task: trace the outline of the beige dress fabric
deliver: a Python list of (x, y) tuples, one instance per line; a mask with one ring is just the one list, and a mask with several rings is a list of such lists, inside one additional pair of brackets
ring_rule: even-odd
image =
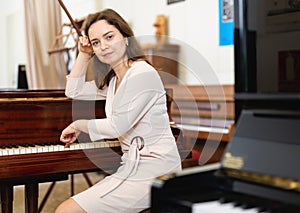
[(112, 138), (118, 138), (120, 142), (123, 153), (120, 166), (115, 173), (105, 178), (87, 190), (72, 197), (83, 209), (89, 213), (116, 212), (138, 212), (150, 206), (151, 185), (155, 177), (168, 173), (181, 171), (181, 161), (175, 141), (170, 128), (166, 104), (166, 94), (161, 80), (156, 70), (144, 61), (139, 62), (134, 62), (123, 79), (117, 91), (115, 91), (116, 77), (112, 79), (107, 89), (102, 91), (97, 89), (94, 82), (85, 82), (84, 77), (80, 78), (67, 78), (66, 96), (76, 99), (101, 99), (106, 98), (106, 105), (105, 109), (107, 118), (101, 119), (93, 119), (89, 121), (88, 127), (90, 138), (93, 140)]

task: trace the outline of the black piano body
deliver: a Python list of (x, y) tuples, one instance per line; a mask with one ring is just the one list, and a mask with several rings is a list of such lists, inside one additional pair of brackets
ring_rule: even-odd
[[(202, 206), (208, 206), (212, 203), (219, 203), (220, 207), (228, 203), (240, 211), (233, 212), (248, 212), (251, 208), (255, 212), (269, 212), (292, 213), (300, 212), (300, 172), (298, 163), (300, 160), (300, 142), (299, 140), (300, 118), (299, 112), (289, 111), (243, 110), (240, 118), (236, 126), (236, 130), (223, 155), (221, 162), (193, 168), (189, 168), (180, 173), (167, 176), (160, 177), (152, 184), (152, 212), (156, 213), (160, 212), (169, 213), (201, 212)], [(215, 207), (207, 212), (225, 212)]]

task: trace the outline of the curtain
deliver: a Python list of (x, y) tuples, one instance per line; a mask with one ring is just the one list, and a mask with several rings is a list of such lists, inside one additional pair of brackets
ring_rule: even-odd
[(56, 37), (61, 27), (61, 12), (59, 3), (54, 0), (24, 0), (24, 7), (25, 21), (27, 65), (26, 69), (29, 89), (63, 89), (65, 86), (65, 77), (67, 73), (67, 70), (63, 52), (53, 54), (48, 54), (48, 50), (51, 46)]

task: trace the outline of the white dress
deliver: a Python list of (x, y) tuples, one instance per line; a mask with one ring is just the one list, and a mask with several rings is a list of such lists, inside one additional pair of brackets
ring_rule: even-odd
[[(177, 172), (181, 170), (181, 161), (175, 141), (170, 128), (166, 104), (166, 94), (161, 80), (156, 70), (144, 61), (134, 62), (125, 75), (118, 89), (115, 94), (115, 88), (116, 78), (113, 77), (107, 89), (103, 91), (97, 89), (94, 82), (85, 82), (84, 77), (80, 78), (67, 78), (66, 96), (76, 99), (101, 99), (106, 98), (106, 118), (90, 120), (88, 124), (89, 136), (93, 140), (112, 138), (118, 138), (121, 144), (121, 148), (123, 152), (121, 165), (115, 173), (105, 178), (87, 190), (72, 197), (83, 209), (89, 213), (116, 212), (138, 212), (150, 206), (151, 185), (154, 178), (161, 175), (172, 172)], [(141, 138), (132, 140), (137, 136)]]

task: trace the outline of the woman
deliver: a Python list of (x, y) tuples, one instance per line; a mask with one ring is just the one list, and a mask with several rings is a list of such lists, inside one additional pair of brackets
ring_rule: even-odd
[[(105, 178), (90, 188), (66, 200), (56, 209), (56, 213), (107, 212), (139, 212), (150, 207), (151, 184), (155, 177), (172, 172), (177, 172), (181, 170), (181, 161), (173, 135), (170, 128), (166, 105), (166, 94), (161, 80), (157, 72), (147, 61), (131, 29), (121, 16), (111, 9), (107, 9), (98, 13), (88, 16), (85, 33), (86, 37), (80, 37), (80, 50), (71, 73), (67, 76), (66, 95), (71, 98), (84, 99), (106, 99), (106, 118), (102, 119), (82, 120), (76, 120), (62, 131), (60, 140), (68, 146), (75, 141), (80, 132), (88, 133), (92, 140), (118, 138), (123, 152), (121, 165), (115, 173)], [(85, 82), (85, 78), (88, 62), (94, 54), (103, 65), (102, 69), (106, 68), (110, 70), (98, 87), (97, 81)]]

